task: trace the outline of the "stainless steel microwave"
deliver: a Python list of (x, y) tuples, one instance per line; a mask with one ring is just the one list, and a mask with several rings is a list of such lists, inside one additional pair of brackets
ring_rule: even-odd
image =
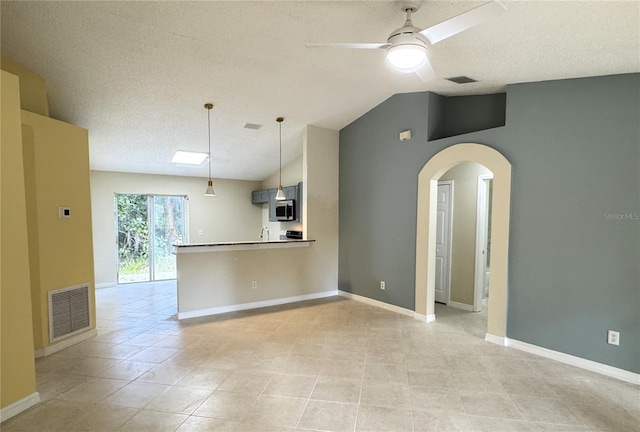
[(280, 201), (276, 201), (275, 206), (276, 219), (279, 221), (291, 221), (295, 220), (295, 200), (284, 200)]

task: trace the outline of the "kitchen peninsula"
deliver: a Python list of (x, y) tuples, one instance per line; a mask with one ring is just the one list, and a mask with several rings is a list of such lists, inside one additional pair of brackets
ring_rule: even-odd
[(335, 295), (333, 291), (323, 292), (308, 292), (308, 282), (309, 248), (316, 240), (287, 239), (275, 241), (248, 241), (174, 245), (174, 252), (176, 256), (177, 274), (178, 319), (183, 319), (287, 303)]

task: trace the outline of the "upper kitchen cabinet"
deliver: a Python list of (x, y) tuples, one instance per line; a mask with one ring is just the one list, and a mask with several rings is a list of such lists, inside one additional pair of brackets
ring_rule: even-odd
[(252, 204), (261, 204), (268, 203), (269, 201), (269, 190), (260, 190), (256, 191), (252, 191)]
[[(259, 204), (257, 205), (268, 203), (269, 205), (269, 221), (273, 222), (277, 222), (275, 211), (276, 202), (275, 197), (277, 193), (277, 188), (253, 191), (252, 192), (252, 204)], [(302, 189), (302, 181), (296, 185), (283, 187), (283, 191), (287, 200), (295, 200), (295, 207), (296, 221), (300, 222), (300, 209)]]
[(296, 186), (291, 186), (283, 187), (283, 191), (287, 200), (297, 200), (298, 198), (298, 185), (294, 185)]

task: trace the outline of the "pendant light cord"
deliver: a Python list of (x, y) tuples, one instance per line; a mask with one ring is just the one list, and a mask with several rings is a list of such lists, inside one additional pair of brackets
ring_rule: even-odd
[(280, 163), (279, 180), (279, 184), (281, 187), (282, 183), (282, 179), (281, 181), (282, 175), (282, 133), (281, 131), (282, 121), (279, 121), (279, 132), (280, 138), (279, 142), (280, 146)]
[(211, 180), (211, 135), (210, 118), (210, 114), (211, 108), (207, 108), (208, 114), (208, 136), (209, 156), (209, 180)]

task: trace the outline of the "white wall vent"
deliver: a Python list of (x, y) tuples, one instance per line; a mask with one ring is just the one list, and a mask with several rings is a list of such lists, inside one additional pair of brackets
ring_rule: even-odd
[(91, 327), (91, 310), (89, 301), (90, 297), (89, 284), (85, 284), (52, 291), (49, 291), (49, 315), (50, 343), (78, 333)]

